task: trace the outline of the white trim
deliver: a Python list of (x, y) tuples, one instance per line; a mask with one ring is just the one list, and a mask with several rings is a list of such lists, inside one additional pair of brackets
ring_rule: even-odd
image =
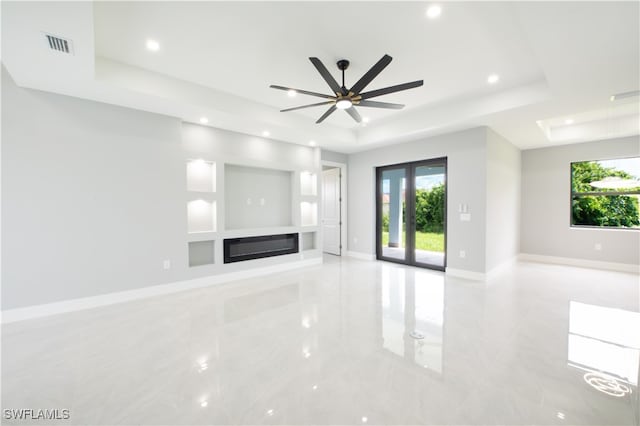
[(375, 255), (371, 254), (364, 253), (352, 251), (348, 251), (347, 250), (346, 255), (350, 257), (362, 260), (371, 261), (375, 260)]
[(94, 308), (141, 299), (174, 293), (199, 288), (207, 287), (224, 283), (276, 273), (304, 267), (322, 264), (322, 257), (311, 259), (240, 271), (159, 285), (151, 286), (133, 290), (112, 293), (96, 296), (74, 299), (47, 304), (31, 306), (3, 311), (1, 320), (3, 324), (66, 313)]
[(486, 274), (484, 273), (477, 272), (458, 269), (451, 268), (446, 266), (446, 275), (448, 276), (467, 279), (477, 281), (486, 281)]
[[(340, 230), (341, 234), (340, 239), (341, 243), (340, 256), (347, 255), (348, 257), (347, 250), (348, 239), (347, 208), (348, 199), (347, 194), (347, 163), (342, 163), (330, 161), (321, 161), (321, 166), (327, 166), (340, 168), (341, 177), (340, 181), (341, 201), (340, 205), (341, 209), (341, 228)], [(322, 202), (322, 195), (321, 193), (320, 201)]]
[(516, 264), (518, 259), (518, 255), (515, 255), (493, 268), (485, 274), (487, 280), (491, 279), (504, 272), (508, 269)]
[(585, 259), (539, 255), (535, 254), (521, 253), (517, 258), (522, 261), (536, 262), (574, 266), (586, 268), (609, 270), (639, 274), (640, 272), (640, 265), (589, 260)]

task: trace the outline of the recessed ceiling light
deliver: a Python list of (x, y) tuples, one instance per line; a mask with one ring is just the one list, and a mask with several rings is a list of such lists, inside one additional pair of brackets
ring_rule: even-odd
[(365, 416), (364, 415), (361, 419), (362, 423), (366, 423), (368, 422), (368, 418)]
[(207, 124), (209, 121), (207, 117), (201, 117), (199, 121), (200, 121), (201, 124)]
[(147, 49), (151, 51), (157, 51), (161, 48), (160, 47), (159, 43), (155, 40), (151, 39), (147, 39), (146, 44)]
[(270, 136), (270, 132), (266, 130), (262, 132), (262, 134), (264, 137), (268, 137)]
[(440, 16), (442, 10), (440, 6), (438, 5), (433, 5), (429, 7), (428, 6), (426, 13), (426, 14), (429, 19), (434, 19)]
[(366, 116), (362, 118), (363, 123), (369, 123), (370, 120), (368, 116), (367, 118)]
[(496, 74), (492, 74), (488, 76), (487, 81), (490, 84), (494, 84), (498, 82), (500, 77)]
[(201, 407), (207, 407), (208, 403), (207, 401), (203, 401), (200, 403)]
[(566, 125), (570, 125), (574, 123), (574, 120), (572, 119), (566, 119), (565, 122)]
[(316, 146), (316, 142), (314, 140), (310, 140), (312, 141), (309, 141), (309, 145), (313, 147), (314, 147)]
[(295, 97), (297, 95), (297, 91), (292, 89), (291, 89), (287, 91), (288, 96), (291, 97)]

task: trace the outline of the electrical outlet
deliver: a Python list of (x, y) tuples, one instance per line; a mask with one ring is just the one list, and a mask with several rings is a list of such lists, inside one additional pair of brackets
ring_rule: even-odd
[(594, 246), (594, 250), (599, 251), (603, 250), (602, 249), (602, 244), (600, 243), (596, 243)]
[(169, 270), (171, 267), (171, 263), (169, 259), (163, 261), (163, 269), (165, 270)]
[(459, 255), (460, 258), (466, 258), (466, 251), (464, 250), (460, 250)]

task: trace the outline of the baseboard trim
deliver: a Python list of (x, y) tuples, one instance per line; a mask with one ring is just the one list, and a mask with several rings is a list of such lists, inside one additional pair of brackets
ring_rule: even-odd
[(446, 267), (446, 275), (451, 277), (462, 278), (475, 281), (485, 281), (487, 277), (485, 273), (476, 272)]
[(174, 293), (226, 283), (300, 268), (322, 264), (322, 257), (316, 258), (229, 273), (222, 274), (158, 285), (127, 291), (118, 292), (95, 296), (75, 299), (2, 311), (0, 323), (5, 324), (89, 309)]
[(586, 268), (609, 270), (639, 274), (640, 274), (640, 265), (620, 263), (610, 262), (606, 262), (575, 258), (570, 258), (551, 256), (533, 254), (525, 253), (521, 253), (518, 257), (519, 260), (533, 262), (574, 266)]
[(499, 264), (495, 267), (486, 273), (486, 279), (489, 280), (501, 274), (517, 263), (518, 259), (518, 255), (514, 255), (514, 256)]
[(361, 253), (362, 252), (347, 251), (347, 256), (350, 257), (362, 260), (365, 260), (370, 261), (375, 260), (375, 255), (371, 254)]

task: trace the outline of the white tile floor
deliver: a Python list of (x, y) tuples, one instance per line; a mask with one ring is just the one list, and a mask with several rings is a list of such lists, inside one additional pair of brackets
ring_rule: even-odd
[[(385, 263), (327, 257), (324, 265), (235, 283), (97, 309), (7, 325), (2, 327), (2, 408), (70, 408), (71, 419), (59, 424), (590, 424), (638, 424), (639, 283), (636, 275), (539, 264), (519, 264), (487, 284), (443, 277), (442, 273)], [(415, 330), (424, 338), (416, 340), (407, 335)]]

